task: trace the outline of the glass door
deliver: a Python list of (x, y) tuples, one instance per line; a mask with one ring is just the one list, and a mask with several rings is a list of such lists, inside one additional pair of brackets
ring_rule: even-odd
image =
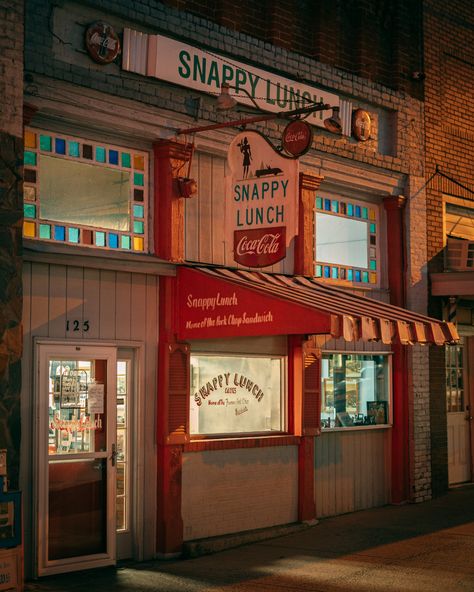
[(40, 511), (38, 517), (38, 575), (109, 565), (115, 563), (116, 491), (116, 478), (118, 455), (116, 435), (117, 407), (117, 365), (115, 348), (93, 348), (81, 346), (69, 346), (39, 345), (39, 356), (38, 481), (38, 503)]

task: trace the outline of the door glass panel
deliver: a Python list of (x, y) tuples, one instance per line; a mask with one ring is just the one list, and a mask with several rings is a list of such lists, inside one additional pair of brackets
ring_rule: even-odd
[(448, 412), (462, 412), (464, 409), (464, 396), (463, 373), (463, 346), (462, 342), (456, 345), (447, 345), (445, 350), (446, 368), (446, 400)]
[(129, 446), (129, 425), (130, 421), (129, 412), (129, 361), (120, 359), (117, 363), (117, 469), (116, 476), (117, 482), (116, 493), (117, 497), (116, 504), (116, 526), (118, 531), (124, 531), (129, 529), (129, 485), (130, 481), (129, 476), (130, 469)]

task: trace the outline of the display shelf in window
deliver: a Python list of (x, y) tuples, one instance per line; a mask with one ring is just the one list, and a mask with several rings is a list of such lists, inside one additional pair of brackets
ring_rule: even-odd
[(330, 280), (335, 280), (370, 286), (379, 285), (378, 241), (379, 237), (378, 233), (379, 223), (377, 206), (346, 199), (336, 199), (318, 196), (315, 205), (315, 252), (316, 256), (315, 265), (315, 277)]
[(147, 221), (148, 153), (34, 129), (26, 129), (24, 137), (24, 237), (43, 241), (115, 251), (144, 252), (147, 246), (148, 234)]

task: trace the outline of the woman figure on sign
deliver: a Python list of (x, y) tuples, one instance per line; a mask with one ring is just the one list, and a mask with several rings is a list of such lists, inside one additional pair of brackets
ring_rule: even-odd
[(238, 144), (240, 150), (243, 155), (243, 178), (246, 179), (248, 175), (250, 163), (252, 159), (251, 150), (247, 137), (244, 137), (243, 141)]

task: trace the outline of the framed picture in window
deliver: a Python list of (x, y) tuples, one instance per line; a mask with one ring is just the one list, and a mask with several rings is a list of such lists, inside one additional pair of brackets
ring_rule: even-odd
[(386, 401), (367, 401), (367, 415), (370, 424), (374, 424), (379, 425), (388, 423), (388, 406)]

